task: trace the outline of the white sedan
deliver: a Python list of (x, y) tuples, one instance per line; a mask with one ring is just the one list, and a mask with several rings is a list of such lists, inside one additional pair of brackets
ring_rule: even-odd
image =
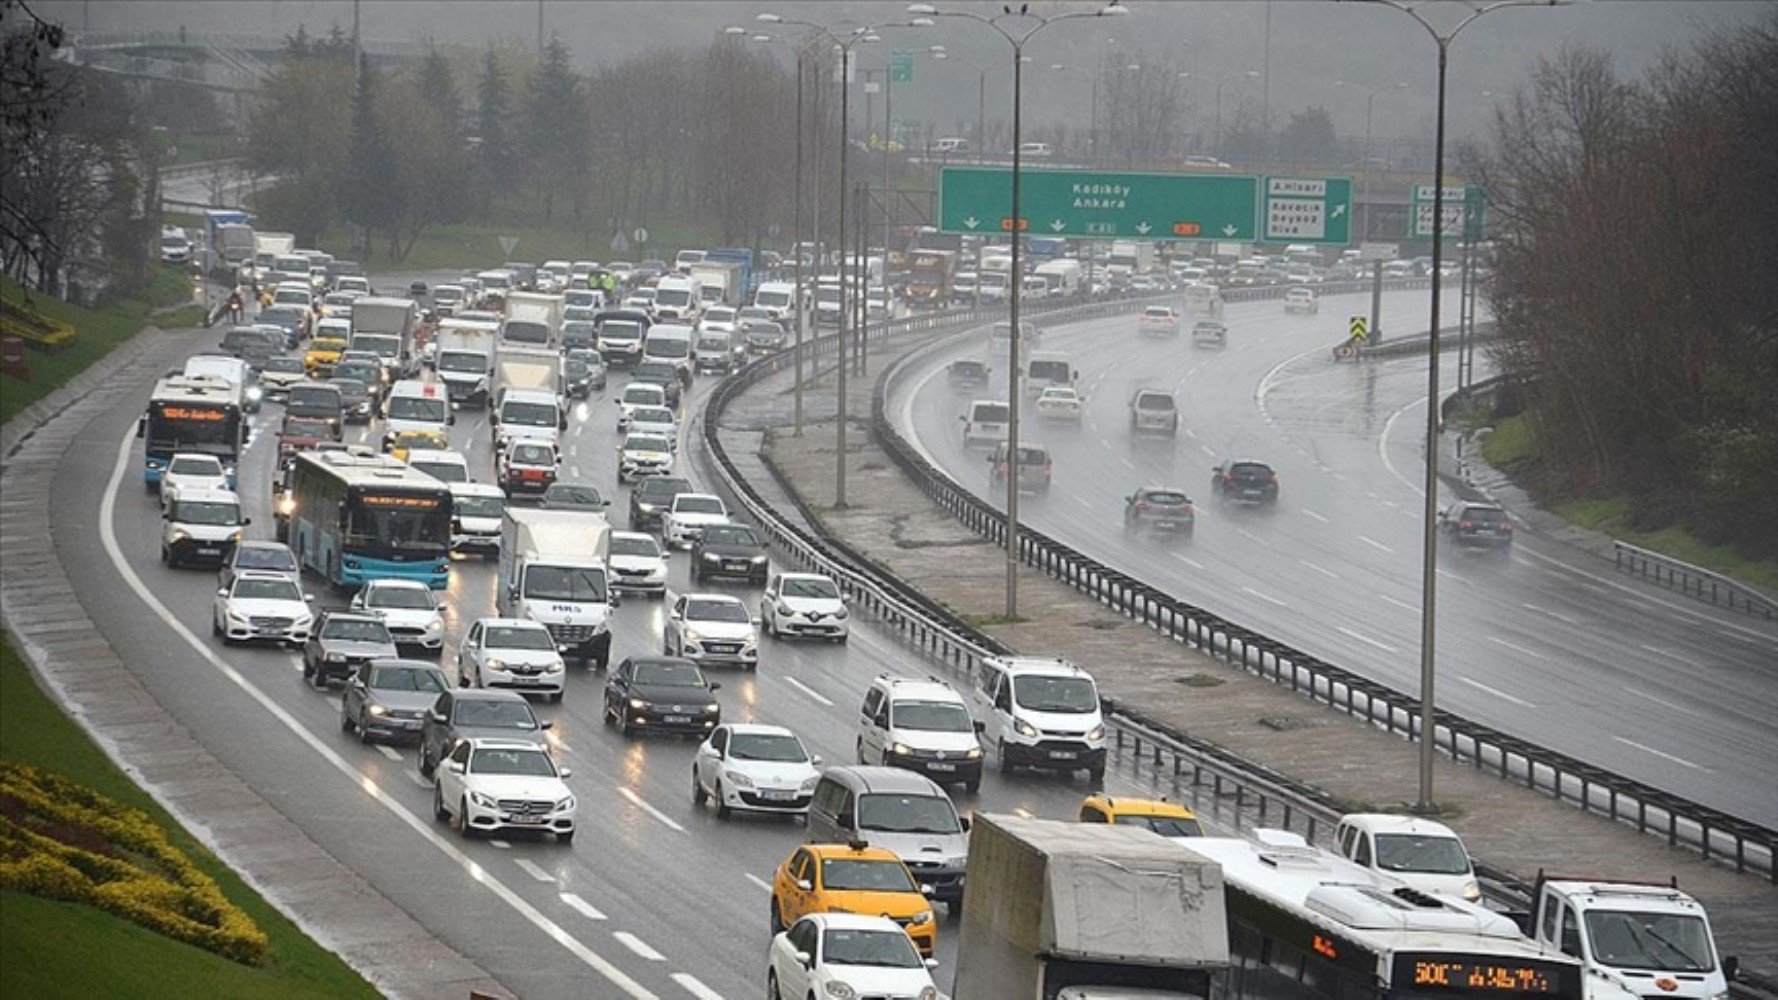
[(558, 768), (548, 752), (529, 742), (488, 738), (470, 738), (458, 742), (442, 766), (436, 770), (434, 809), (436, 819), (454, 823), (465, 838), (474, 833), (516, 829), (551, 831), (562, 844), (573, 840), (577, 801), (563, 779), (571, 776), (568, 768)]
[(437, 657), (442, 654), (444, 630), (442, 608), (428, 585), (420, 580), (390, 578), (368, 581), (351, 601), (352, 610), (374, 614), (383, 619), (398, 647), (417, 647), (428, 656)]
[(608, 564), (613, 573), (612, 587), (619, 590), (636, 591), (661, 596), (665, 594), (667, 572), (666, 554), (655, 537), (645, 533), (617, 531), (611, 533)]
[(940, 996), (929, 972), (936, 960), (923, 960), (908, 934), (888, 917), (819, 912), (804, 917), (773, 939), (769, 952), (767, 1000), (795, 1000), (804, 996), (825, 997), (885, 996), (936, 1000)]
[(655, 434), (633, 433), (624, 435), (618, 446), (618, 480), (620, 484), (646, 476), (668, 474), (671, 470), (674, 447), (670, 439)]
[(760, 601), (760, 617), (765, 633), (773, 637), (804, 636), (824, 638), (844, 644), (849, 637), (849, 613), (840, 590), (832, 579), (822, 574), (784, 573), (771, 579)]
[(714, 730), (697, 751), (692, 768), (694, 805), (701, 806), (708, 800), (714, 800), (719, 818), (727, 818), (736, 810), (793, 815), (806, 815), (819, 775), (820, 757), (811, 756), (799, 737), (784, 727), (759, 724), (725, 724)]
[(1080, 395), (1072, 386), (1049, 386), (1044, 389), (1034, 402), (1040, 419), (1080, 423), (1083, 419), (1086, 397)]
[(280, 642), (297, 648), (307, 641), (314, 618), (308, 597), (290, 575), (279, 572), (244, 570), (237, 573), (229, 586), (218, 591), (213, 603), (212, 632), (227, 644), (245, 641)]
[(700, 664), (724, 663), (754, 670), (758, 664), (758, 622), (750, 616), (747, 607), (739, 598), (724, 594), (688, 594), (678, 598), (668, 616), (663, 642), (663, 654), (689, 659)]
[(727, 509), (721, 498), (711, 494), (682, 493), (675, 496), (669, 509), (662, 514), (662, 535), (668, 545), (689, 549), (698, 539), (706, 525), (728, 523), (729, 519)]
[(160, 488), (163, 499), (170, 501), (181, 490), (200, 492), (216, 490), (234, 490), (233, 469), (224, 466), (218, 457), (206, 454), (181, 452), (173, 454), (160, 478)]
[(665, 406), (639, 405), (630, 409), (628, 429), (630, 433), (656, 436), (666, 438), (676, 452), (678, 440), (678, 423), (673, 410)]
[(475, 622), (462, 640), (458, 656), (458, 679), (461, 686), (498, 687), (545, 694), (553, 701), (560, 701), (564, 690), (565, 664), (554, 639), (544, 625), (528, 619), (485, 618)]

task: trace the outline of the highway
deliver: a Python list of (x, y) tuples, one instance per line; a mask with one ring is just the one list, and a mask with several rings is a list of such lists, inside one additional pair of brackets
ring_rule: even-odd
[[(599, 722), (603, 674), (575, 667), (561, 705), (538, 704), (580, 803), (581, 832), (572, 845), (522, 837), (465, 840), (431, 817), (431, 782), (419, 776), (412, 748), (362, 745), (339, 729), (339, 691), (323, 695), (301, 681), (297, 654), (274, 648), (226, 648), (208, 632), (215, 575), (204, 570), (168, 570), (157, 561), (157, 501), (142, 488), (134, 406), (90, 424), (56, 475), (55, 535), (71, 578), (107, 639), (175, 718), (319, 845), (521, 996), (754, 996), (762, 989), (771, 873), (804, 836), (801, 824), (772, 817), (723, 820), (690, 804), (690, 764), (696, 743), (672, 739), (625, 739)], [(852, 761), (858, 706), (868, 681), (882, 671), (919, 676), (937, 669), (867, 622), (859, 622), (848, 647), (768, 641), (757, 674), (714, 669), (725, 719), (790, 725), (830, 764)], [(613, 522), (622, 527), (627, 490), (615, 490), (615, 398), (626, 378), (614, 372), (608, 389), (577, 405), (564, 446), (564, 478), (592, 482), (613, 500)], [(978, 796), (955, 790), (958, 806), (1070, 819), (1088, 788), (1083, 780), (989, 774)], [(241, 468), (242, 496), (253, 518), (249, 537), (272, 537), (269, 494), (280, 405), (271, 402), (254, 420), (255, 434)], [(449, 636), (443, 664), (453, 671), (456, 639), (474, 618), (492, 613), (493, 565), (461, 560), (445, 595)], [(658, 652), (665, 606), (659, 600), (628, 598), (616, 614), (614, 656)], [(484, 480), (491, 475), (490, 436), (483, 412), (462, 411), (452, 437)], [(1119, 762), (1106, 782), (1113, 793), (1171, 793)], [(955, 923), (941, 925), (938, 981), (949, 984), (955, 945)], [(340, 606), (348, 599), (309, 579), (319, 605)], [(686, 557), (673, 558), (673, 590), (685, 587)], [(690, 456), (681, 455), (682, 471), (708, 483)], [(711, 380), (701, 378), (688, 408), (695, 412)], [(733, 584), (713, 587), (756, 600), (757, 592)], [(374, 430), (354, 427), (348, 438), (375, 442)], [(144, 403), (154, 373), (141, 372)], [(379, 279), (399, 288), (409, 275)]]
[[(1022, 438), (1048, 445), (1054, 460), (1054, 489), (1021, 499), (1024, 523), (1186, 600), (1404, 692), (1418, 691), (1426, 362), (1418, 358), (1335, 365), (1328, 349), (1343, 333), (1346, 315), (1368, 311), (1368, 296), (1325, 297), (1318, 316), (1287, 316), (1278, 300), (1228, 305), (1229, 347), (1193, 348), (1186, 322), (1177, 341), (1140, 339), (1132, 316), (1044, 329), (1041, 349), (1066, 353), (1079, 371), (1088, 411), (1080, 427), (1038, 420), (1028, 406)], [(1589, 554), (1520, 531), (1510, 556), (1442, 547), (1438, 575), (1438, 702), (1445, 709), (1761, 824), (1778, 824), (1778, 800), (1771, 797), (1770, 762), (1778, 759), (1778, 635), (1769, 626), (1635, 582)], [(986, 340), (977, 333), (924, 356), (898, 380), (888, 410), (902, 432), (958, 482), (1003, 507), (1003, 489), (991, 489), (984, 450), (964, 448), (959, 421), (968, 400), (949, 385), (941, 368), (956, 357), (986, 357)], [(1142, 484), (1179, 487), (1198, 500), (1195, 537), (1164, 542), (1122, 531), (1124, 497)], [(1262, 459), (1277, 469), (1282, 491), (1276, 508), (1213, 503), (1205, 496), (1212, 466), (1227, 458)], [(1138, 386), (1175, 390), (1183, 419), (1178, 437), (1134, 440), (1127, 429), (1127, 400)], [(1425, 327), (1427, 292), (1386, 294), (1382, 313), (1390, 330)], [(1005, 357), (994, 357), (995, 395), (1004, 398)], [(1445, 387), (1454, 387), (1454, 355), (1446, 355)], [(1456, 322), (1456, 295), (1451, 294), (1443, 324)]]

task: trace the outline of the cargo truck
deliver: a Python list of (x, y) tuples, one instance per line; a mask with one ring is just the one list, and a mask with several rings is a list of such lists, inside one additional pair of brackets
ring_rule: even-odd
[(371, 351), (379, 355), (393, 379), (409, 378), (416, 372), (415, 331), (419, 317), (419, 307), (412, 299), (364, 296), (355, 300), (352, 307), (350, 349)]
[(560, 348), (564, 303), (561, 296), (527, 292), (511, 292), (505, 297), (503, 322), (500, 335), (501, 344), (555, 350)]
[(1154, 269), (1155, 247), (1153, 243), (1138, 241), (1116, 241), (1112, 244), (1107, 261), (1107, 273), (1113, 277), (1126, 279), (1137, 275), (1148, 274)]
[(490, 405), (498, 409), (505, 392), (509, 390), (546, 391), (560, 398), (563, 389), (560, 356), (553, 351), (510, 345), (503, 345), (498, 348), (498, 356), (494, 370), (493, 393)]
[(735, 262), (714, 260), (707, 258), (690, 265), (689, 276), (699, 283), (700, 309), (720, 304), (739, 308), (744, 302), (742, 290), (745, 282), (742, 265)]
[(739, 301), (729, 303), (735, 305), (744, 304), (751, 299), (763, 276), (754, 266), (754, 256), (752, 250), (745, 248), (719, 248), (708, 251), (704, 258), (704, 263), (725, 263), (739, 266), (739, 281), (736, 292)]
[(446, 386), (452, 403), (477, 407), (487, 407), (492, 389), (492, 380), (498, 357), (497, 342), (497, 324), (453, 318), (440, 320), (435, 338), (436, 348), (434, 359), (438, 377)]
[(609, 585), (608, 565), (610, 528), (603, 513), (507, 507), (503, 514), (496, 599), (498, 616), (532, 619), (546, 626), (563, 656), (594, 661), (601, 670), (608, 665), (611, 645), (610, 616), (620, 599)]
[(1063, 822), (977, 812), (971, 822), (953, 1000), (1055, 1000), (1059, 995), (1078, 998), (1142, 996), (1145, 1000), (1182, 1000), (1212, 996), (1212, 979), (1230, 962), (1222, 867), (1141, 827)]
[(949, 303), (953, 290), (952, 282), (956, 267), (957, 253), (953, 251), (918, 249), (910, 254), (907, 296), (910, 302), (937, 308)]

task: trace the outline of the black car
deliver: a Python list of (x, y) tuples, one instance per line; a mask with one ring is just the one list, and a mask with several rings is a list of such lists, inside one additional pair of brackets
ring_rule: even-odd
[(603, 718), (607, 724), (616, 725), (626, 737), (634, 730), (650, 732), (672, 732), (704, 736), (720, 723), (721, 710), (713, 695), (720, 685), (707, 680), (695, 663), (679, 657), (634, 657), (625, 659), (611, 675), (606, 686)]
[(594, 347), (597, 342), (597, 325), (589, 320), (563, 321), (562, 328), (562, 345), (565, 350), (574, 350)]
[(1142, 487), (1127, 497), (1124, 515), (1124, 525), (1126, 532), (1134, 533), (1146, 527), (1159, 534), (1191, 535), (1195, 524), (1195, 512), (1192, 500), (1182, 491), (1160, 487)]
[(308, 316), (303, 310), (294, 306), (283, 305), (266, 307), (260, 310), (256, 318), (256, 323), (278, 327), (284, 331), (286, 349), (294, 348), (308, 332)]
[(524, 695), (512, 690), (475, 688), (448, 689), (437, 698), (422, 723), (419, 768), (421, 775), (431, 778), (437, 766), (460, 740), (472, 738), (496, 738), (528, 741), (540, 747), (547, 747), (543, 732), (553, 726), (551, 721), (539, 720)]
[(960, 389), (973, 389), (986, 386), (989, 380), (990, 367), (982, 361), (969, 359), (961, 359), (951, 363), (946, 370), (949, 383), (952, 387)]
[(1458, 501), (1439, 513), (1438, 523), (1446, 538), (1459, 547), (1479, 547), (1505, 550), (1510, 548), (1513, 538), (1513, 529), (1504, 510), (1493, 504), (1466, 501)]
[(548, 509), (602, 512), (609, 506), (596, 487), (586, 483), (556, 481), (547, 487), (540, 497), (539, 506)]
[(379, 362), (360, 360), (343, 360), (335, 364), (332, 377), (336, 379), (343, 378), (354, 379), (365, 384), (373, 400), (373, 405), (379, 405), (384, 385), (383, 376), (383, 368)]
[(343, 418), (348, 423), (369, 424), (376, 409), (376, 398), (369, 384), (359, 379), (334, 377), (327, 380), (326, 384), (333, 386), (339, 390), (341, 399)]
[(566, 396), (577, 399), (586, 399), (593, 388), (594, 374), (585, 362), (576, 358), (571, 357), (564, 359), (562, 372)]
[(681, 493), (694, 491), (691, 483), (686, 478), (671, 476), (655, 476), (642, 478), (630, 493), (629, 526), (632, 531), (649, 531), (659, 527), (662, 513), (671, 505), (674, 497)]
[(306, 417), (330, 421), (336, 428), (343, 419), (344, 402), (338, 387), (322, 382), (311, 381), (293, 386), (289, 391), (285, 404), (285, 417)]
[(678, 410), (682, 386), (681, 379), (681, 371), (678, 365), (670, 361), (651, 361), (640, 361), (634, 367), (632, 375), (634, 381), (661, 385), (665, 393), (667, 407)]
[(706, 526), (691, 550), (691, 574), (694, 581), (701, 581), (718, 576), (740, 577), (763, 587), (768, 575), (768, 557), (763, 543), (752, 527), (740, 524)]
[(303, 678), (317, 688), (323, 688), (333, 681), (347, 679), (363, 664), (374, 660), (398, 658), (399, 654), (387, 626), (381, 618), (374, 615), (327, 609), (319, 616), (303, 649)]
[(219, 349), (236, 357), (247, 358), (249, 354), (271, 356), (281, 354), (286, 348), (286, 339), (281, 329), (253, 326), (232, 327), (220, 341)]
[(1231, 460), (1213, 468), (1211, 483), (1212, 496), (1217, 500), (1234, 500), (1272, 505), (1277, 502), (1279, 489), (1277, 475), (1267, 463), (1250, 460)]
[(784, 327), (776, 321), (756, 318), (747, 318), (740, 321), (739, 331), (749, 352), (756, 354), (766, 354), (783, 349), (787, 338)]

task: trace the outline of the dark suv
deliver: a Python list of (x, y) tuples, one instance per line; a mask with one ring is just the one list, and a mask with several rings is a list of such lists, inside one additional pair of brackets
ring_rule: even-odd
[(322, 611), (303, 648), (303, 678), (319, 689), (336, 680), (344, 682), (363, 664), (374, 660), (397, 659), (399, 654), (387, 626), (382, 618), (374, 615), (336, 610)]
[(990, 376), (990, 369), (988, 365), (978, 360), (968, 359), (961, 359), (951, 363), (947, 369), (947, 376), (951, 386), (958, 389), (971, 389), (987, 386)]
[(629, 508), (629, 528), (634, 531), (648, 531), (658, 528), (661, 522), (661, 516), (670, 506), (674, 497), (681, 493), (694, 491), (691, 483), (686, 478), (670, 476), (652, 476), (641, 479), (630, 493)]
[(1195, 523), (1195, 512), (1192, 500), (1181, 490), (1150, 486), (1140, 488), (1126, 498), (1124, 525), (1126, 532), (1134, 533), (1146, 527), (1156, 533), (1191, 536)]
[(692, 580), (700, 582), (715, 576), (740, 577), (763, 587), (768, 576), (768, 557), (764, 546), (752, 527), (739, 524), (707, 525), (690, 551)]
[(1277, 475), (1267, 463), (1250, 460), (1231, 460), (1213, 468), (1211, 487), (1213, 497), (1218, 500), (1234, 500), (1272, 505), (1277, 502), (1279, 489)]
[(1510, 547), (1513, 537), (1513, 529), (1504, 510), (1493, 504), (1459, 501), (1440, 512), (1438, 522), (1446, 538), (1457, 546), (1494, 548), (1504, 550)]

